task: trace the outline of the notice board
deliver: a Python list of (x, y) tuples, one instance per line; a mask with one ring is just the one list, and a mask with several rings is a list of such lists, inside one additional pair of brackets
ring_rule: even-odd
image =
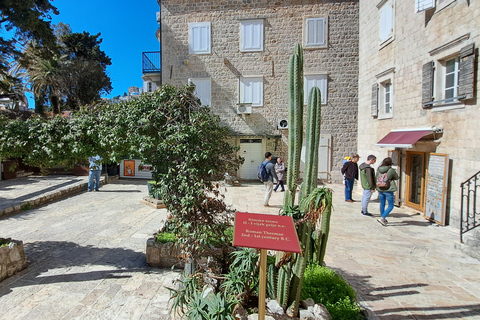
[(426, 199), (424, 217), (443, 226), (446, 224), (446, 204), (448, 181), (448, 155), (444, 154), (430, 153), (429, 155), (428, 162), (426, 188)]

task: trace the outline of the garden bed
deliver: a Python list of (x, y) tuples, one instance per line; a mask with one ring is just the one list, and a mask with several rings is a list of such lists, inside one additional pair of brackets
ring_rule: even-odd
[(26, 256), (24, 252), (23, 242), (21, 241), (0, 238), (0, 281), (1, 281), (13, 275), (27, 267), (27, 261)]

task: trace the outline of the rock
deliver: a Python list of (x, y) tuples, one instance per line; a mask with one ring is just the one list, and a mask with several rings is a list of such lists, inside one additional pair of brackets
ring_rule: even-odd
[(301, 305), (303, 309), (308, 309), (308, 307), (312, 307), (315, 306), (315, 302), (312, 298), (308, 298), (308, 299), (301, 301)]
[(316, 319), (313, 313), (305, 309), (301, 309), (299, 312), (299, 318), (302, 320), (316, 320)]
[(324, 305), (319, 303), (314, 306), (313, 314), (314, 312), (315, 319), (324, 320), (331, 320), (332, 318), (329, 312)]
[(283, 309), (276, 300), (269, 300), (267, 304), (267, 308), (270, 313), (280, 314), (282, 315), (284, 314), (284, 310)]

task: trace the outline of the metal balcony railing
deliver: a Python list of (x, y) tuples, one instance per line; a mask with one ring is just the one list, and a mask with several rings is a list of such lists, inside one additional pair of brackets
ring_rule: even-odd
[(460, 242), (463, 243), (463, 234), (479, 226), (480, 226), (480, 192), (476, 192), (480, 187), (480, 171), (461, 184), (462, 192), (460, 214), (461, 212), (460, 229)]
[(142, 55), (142, 72), (143, 74), (150, 73), (160, 73), (161, 71), (161, 53), (160, 51), (157, 51), (153, 52), (143, 52)]

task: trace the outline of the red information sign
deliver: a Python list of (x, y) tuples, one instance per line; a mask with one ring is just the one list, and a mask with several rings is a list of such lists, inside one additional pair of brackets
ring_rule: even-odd
[(292, 217), (286, 216), (282, 216), (237, 212), (235, 216), (234, 231), (234, 246), (262, 249), (267, 249), (280, 251), (301, 253), (301, 251), (296, 231)]

